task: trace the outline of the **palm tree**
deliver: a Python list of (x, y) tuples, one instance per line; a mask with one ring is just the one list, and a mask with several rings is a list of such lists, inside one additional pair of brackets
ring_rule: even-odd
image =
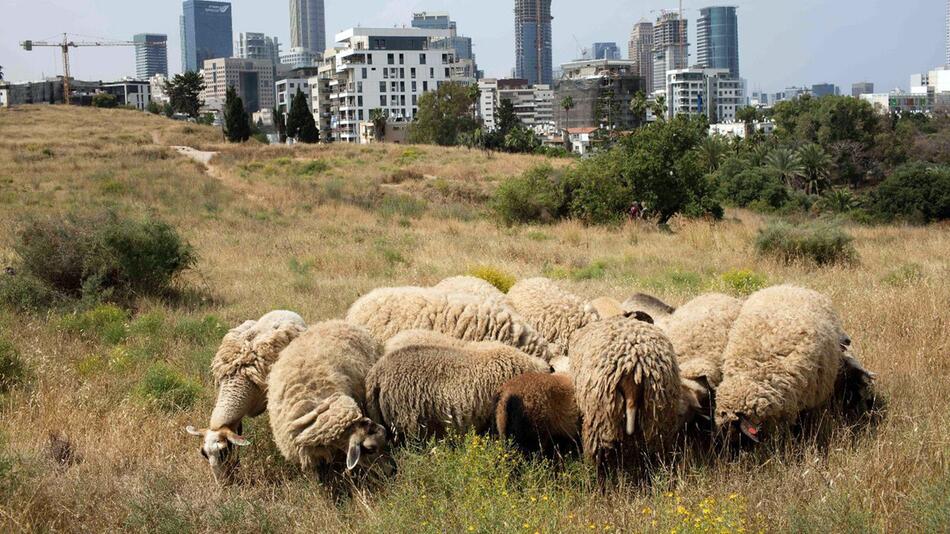
[(638, 91), (631, 100), (629, 107), (639, 126), (645, 122), (645, 117), (648, 105), (646, 97), (642, 91)]
[(804, 170), (805, 184), (805, 190), (806, 194), (810, 194), (819, 195), (824, 187), (827, 183), (831, 168), (833, 164), (831, 157), (817, 144), (811, 143), (801, 147), (798, 152), (801, 163)]
[(826, 192), (819, 202), (821, 208), (837, 213), (845, 213), (857, 206), (857, 202), (852, 193), (846, 189), (833, 189)]
[(760, 113), (754, 106), (746, 106), (736, 111), (736, 119), (744, 123), (745, 126), (744, 131), (746, 139), (750, 139), (754, 132), (753, 128), (756, 121), (760, 120)]
[(473, 83), (473, 84), (469, 86), (468, 93), (468, 98), (472, 101), (473, 115), (473, 120), (477, 121), (478, 117), (479, 109), (479, 103), (481, 94), (481, 90), (477, 83)]
[(388, 119), (387, 112), (380, 108), (375, 108), (370, 110), (369, 117), (374, 126), (374, 133), (377, 141), (382, 141), (385, 136)]
[(566, 127), (569, 128), (570, 126), (570, 110), (575, 107), (575, 103), (573, 97), (569, 95), (563, 98), (560, 103), (561, 107), (565, 110), (566, 114)]
[(797, 154), (790, 149), (784, 148), (776, 148), (766, 157), (766, 164), (788, 187), (795, 187), (797, 180), (804, 175), (804, 168)]
[(666, 114), (667, 110), (666, 101), (665, 95), (659, 95), (651, 105), (651, 110), (654, 114), (658, 121), (664, 121)]
[(714, 172), (718, 169), (728, 150), (728, 147), (724, 141), (717, 136), (712, 136), (704, 139), (697, 148), (698, 153), (705, 167), (707, 172)]

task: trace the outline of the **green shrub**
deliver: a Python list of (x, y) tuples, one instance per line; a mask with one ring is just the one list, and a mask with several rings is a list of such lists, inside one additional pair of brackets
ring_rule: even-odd
[(507, 293), (516, 282), (516, 278), (502, 270), (489, 266), (476, 266), (468, 271), (468, 275), (487, 281), (503, 293)]
[(766, 211), (780, 208), (789, 200), (788, 190), (775, 174), (762, 167), (745, 168), (745, 163), (735, 157), (723, 163), (720, 169), (713, 175), (717, 190), (717, 196), (723, 202), (730, 205), (740, 207), (747, 207), (751, 206), (757, 209)]
[(924, 278), (923, 268), (918, 264), (913, 263), (911, 264), (904, 264), (889, 273), (883, 278), (882, 282), (887, 285), (895, 287), (901, 287), (913, 284)]
[(741, 269), (743, 270), (731, 270), (724, 273), (720, 277), (722, 282), (728, 291), (740, 296), (747, 296), (765, 287), (767, 283), (766, 276), (750, 270)]
[(116, 108), (118, 105), (118, 100), (116, 96), (111, 94), (105, 93), (96, 93), (92, 98), (91, 102), (93, 107), (104, 108)]
[(570, 272), (570, 278), (576, 281), (601, 279), (606, 276), (607, 262), (603, 260), (597, 260), (585, 266), (575, 269)]
[(69, 215), (63, 218), (32, 219), (25, 222), (21, 227), (14, 247), (21, 260), (23, 271), (62, 295), (75, 298), (128, 300), (137, 295), (159, 295), (170, 290), (172, 280), (183, 271), (191, 267), (195, 261), (191, 246), (181, 238), (174, 228), (163, 222), (149, 219), (136, 220), (123, 218), (111, 213), (98, 216)]
[(171, 412), (190, 408), (199, 398), (201, 391), (200, 385), (184, 377), (180, 372), (165, 363), (155, 363), (148, 368), (142, 378), (139, 385), (139, 394), (145, 399), (164, 411)]
[(759, 231), (756, 246), (759, 253), (778, 258), (785, 262), (802, 261), (810, 261), (820, 265), (839, 263), (849, 263), (856, 260), (857, 253), (853, 245), (853, 238), (839, 227), (831, 224), (822, 222), (795, 226), (782, 222), (774, 222)]
[(60, 328), (65, 332), (75, 335), (113, 345), (121, 342), (127, 337), (129, 332), (128, 317), (125, 311), (113, 305), (99, 305), (92, 309), (82, 312), (77, 312), (64, 316), (60, 321)]
[(61, 300), (60, 296), (46, 284), (37, 278), (27, 274), (17, 274), (13, 276), (0, 274), (0, 304), (20, 312), (35, 312), (44, 310), (57, 306)]
[(185, 318), (179, 319), (174, 328), (174, 333), (176, 337), (183, 339), (191, 343), (199, 346), (220, 341), (227, 332), (228, 328), (219, 318), (213, 315), (209, 315), (199, 319)]
[(941, 165), (930, 165), (919, 161), (900, 166), (870, 194), (869, 210), (884, 220), (904, 220), (917, 223), (926, 223), (950, 219), (950, 167)]
[(4, 340), (0, 339), (0, 394), (5, 393), (25, 380), (27, 372), (26, 366), (15, 347), (10, 343)]
[(379, 213), (386, 218), (390, 218), (394, 216), (413, 218), (418, 218), (426, 211), (427, 203), (424, 199), (420, 199), (409, 195), (397, 194), (399, 195), (388, 195), (383, 198), (378, 209)]
[(323, 160), (319, 159), (302, 164), (297, 170), (297, 174), (304, 176), (312, 176), (320, 174), (330, 169), (330, 165)]
[(497, 188), (492, 201), (492, 209), (501, 222), (508, 225), (534, 222), (549, 223), (554, 221), (564, 214), (564, 197), (559, 176), (551, 166), (545, 165), (528, 170), (520, 176), (507, 179)]
[(606, 224), (619, 222), (624, 219), (635, 197), (632, 191), (623, 181), (621, 177), (600, 171), (588, 171), (574, 173), (569, 180), (571, 195), (568, 205), (570, 216), (581, 220), (588, 224)]

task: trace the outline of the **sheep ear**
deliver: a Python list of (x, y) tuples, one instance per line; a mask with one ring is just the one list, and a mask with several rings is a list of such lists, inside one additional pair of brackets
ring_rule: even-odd
[(227, 432), (226, 435), (227, 440), (232, 444), (243, 447), (250, 445), (250, 442), (245, 438), (233, 432)]
[(187, 433), (191, 435), (196, 436), (204, 437), (206, 432), (205, 430), (199, 430), (194, 427), (190, 425), (185, 428)]
[(361, 447), (359, 443), (350, 443), (347, 454), (346, 463), (347, 470), (352, 470), (356, 467), (359, 462), (361, 454)]
[(625, 313), (624, 315), (626, 318), (630, 318), (635, 319), (639, 321), (644, 322), (651, 324), (655, 324), (653, 319), (650, 315), (645, 312), (637, 310)]

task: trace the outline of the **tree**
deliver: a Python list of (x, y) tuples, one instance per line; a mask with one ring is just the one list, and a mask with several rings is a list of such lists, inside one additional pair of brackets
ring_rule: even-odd
[(770, 152), (766, 159), (766, 166), (772, 170), (782, 181), (787, 187), (795, 187), (798, 179), (804, 175), (804, 168), (797, 154), (791, 150), (786, 148), (776, 148)]
[(176, 112), (185, 114), (193, 118), (198, 118), (200, 108), (203, 104), (200, 98), (201, 94), (205, 87), (202, 76), (195, 72), (186, 72), (182, 74), (175, 75), (173, 79), (165, 83), (165, 92), (169, 97), (172, 108)]
[(244, 107), (243, 101), (237, 94), (233, 86), (227, 88), (224, 110), (224, 122), (223, 126), (226, 139), (231, 143), (245, 142), (249, 139), (251, 134), (250, 117)]
[(280, 144), (285, 144), (287, 140), (287, 135), (285, 117), (278, 107), (275, 107), (273, 111), (274, 121), (276, 132), (277, 130), (278, 140)]
[(162, 107), (162, 114), (168, 118), (172, 118), (173, 117), (175, 112), (173, 107), (170, 103), (166, 102)]
[(654, 102), (650, 105), (651, 110), (659, 122), (660, 121), (664, 121), (666, 117), (667, 109), (666, 103), (666, 99), (664, 95), (660, 95), (655, 98)]
[(707, 172), (715, 172), (719, 167), (728, 152), (728, 148), (725, 142), (717, 136), (710, 136), (703, 140), (699, 145), (697, 149), (702, 165)]
[(147, 111), (152, 114), (157, 115), (161, 113), (162, 109), (160, 105), (155, 101), (150, 101), (147, 107)]
[(116, 108), (118, 105), (118, 101), (117, 97), (111, 94), (107, 93), (98, 93), (93, 96), (92, 101), (92, 106), (100, 108)]
[(561, 100), (560, 105), (565, 111), (566, 115), (566, 120), (565, 124), (568, 129), (570, 126), (570, 112), (575, 106), (574, 100), (572, 96), (568, 95)]
[(511, 130), (521, 125), (521, 121), (515, 113), (513, 104), (510, 99), (502, 99), (499, 105), (496, 115), (496, 127), (502, 139), (506, 137)]
[(472, 84), (468, 87), (469, 95), (468, 95), (472, 102), (472, 112), (473, 120), (478, 121), (479, 107), (479, 103), (481, 94), (481, 90), (477, 82)]
[(458, 144), (459, 136), (467, 132), (473, 132), (477, 126), (476, 121), (472, 119), (470, 111), (473, 104), (472, 96), (464, 85), (454, 82), (447, 82), (439, 86), (437, 90), (424, 93), (418, 100), (418, 112), (410, 128), (410, 138), (411, 142), (434, 144), (445, 146), (454, 146)]
[(638, 124), (641, 125), (646, 122), (646, 114), (648, 107), (648, 103), (645, 94), (641, 91), (637, 91), (632, 98), (630, 102), (629, 108)]
[(754, 123), (762, 119), (758, 109), (752, 106), (746, 106), (736, 110), (736, 119), (744, 123), (745, 138), (750, 140), (754, 133)]
[(798, 152), (798, 156), (802, 165), (805, 182), (805, 194), (820, 195), (827, 184), (830, 172), (833, 162), (830, 156), (818, 145), (813, 143), (809, 143), (801, 147)]
[(541, 144), (534, 132), (528, 128), (520, 125), (511, 129), (505, 137), (504, 142), (505, 147), (509, 152), (520, 153), (533, 153)]
[[(308, 104), (307, 96), (298, 88), (298, 89), (292, 100), (291, 106), (286, 121), (286, 135), (290, 138), (292, 138), (299, 142), (312, 143), (319, 141), (319, 131), (317, 130), (313, 114)], [(314, 132), (316, 132), (316, 139), (314, 139)]]
[(374, 129), (374, 133), (376, 140), (381, 142), (385, 138), (388, 119), (388, 115), (386, 111), (380, 108), (375, 108), (370, 110), (369, 117), (370, 121), (373, 123)]

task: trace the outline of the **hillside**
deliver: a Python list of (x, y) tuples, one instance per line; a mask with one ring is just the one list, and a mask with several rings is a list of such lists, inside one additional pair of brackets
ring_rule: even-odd
[[(950, 527), (950, 262), (950, 234), (945, 226), (852, 226), (859, 262), (824, 268), (756, 256), (753, 241), (765, 217), (745, 211), (728, 212), (723, 222), (673, 220), (670, 232), (639, 224), (590, 228), (571, 221), (548, 226), (499, 227), (485, 215), (488, 198), (499, 180), (546, 162), (559, 167), (571, 161), (424, 146), (224, 146), (217, 130), (128, 111), (39, 106), (0, 110), (0, 227), (0, 267), (14, 264), (16, 230), (26, 217), (109, 210), (136, 217), (148, 214), (169, 222), (194, 246), (198, 261), (184, 279), (186, 293), (180, 300), (139, 299), (128, 314), (106, 306), (28, 314), (0, 307), (0, 351), (17, 352), (27, 368), (21, 385), (0, 396), (0, 531), (163, 531), (497, 532), (716, 531), (939, 531)], [(559, 469), (518, 459), (493, 440), (473, 437), (398, 452), (399, 475), (380, 486), (338, 496), (286, 465), (271, 442), (266, 416), (244, 422), (252, 446), (242, 450), (240, 484), (218, 492), (186, 426), (204, 424), (215, 399), (207, 367), (224, 330), (272, 309), (293, 309), (311, 322), (340, 317), (355, 298), (379, 286), (430, 284), (484, 265), (520, 277), (546, 275), (584, 297), (647, 291), (678, 305), (709, 289), (737, 294), (761, 284), (797, 283), (831, 296), (863, 362), (879, 376), (879, 387), (888, 400), (887, 418), (874, 430), (837, 433), (826, 448), (813, 443), (704, 463), (687, 460), (662, 472), (649, 489), (625, 486), (600, 492), (577, 460)], [(172, 408), (149, 401), (148, 392), (163, 388), (163, 375), (179, 377), (184, 398)], [(50, 433), (67, 435), (72, 451), (65, 466), (50, 458)], [(169, 148), (179, 144), (218, 153), (207, 168)]]

